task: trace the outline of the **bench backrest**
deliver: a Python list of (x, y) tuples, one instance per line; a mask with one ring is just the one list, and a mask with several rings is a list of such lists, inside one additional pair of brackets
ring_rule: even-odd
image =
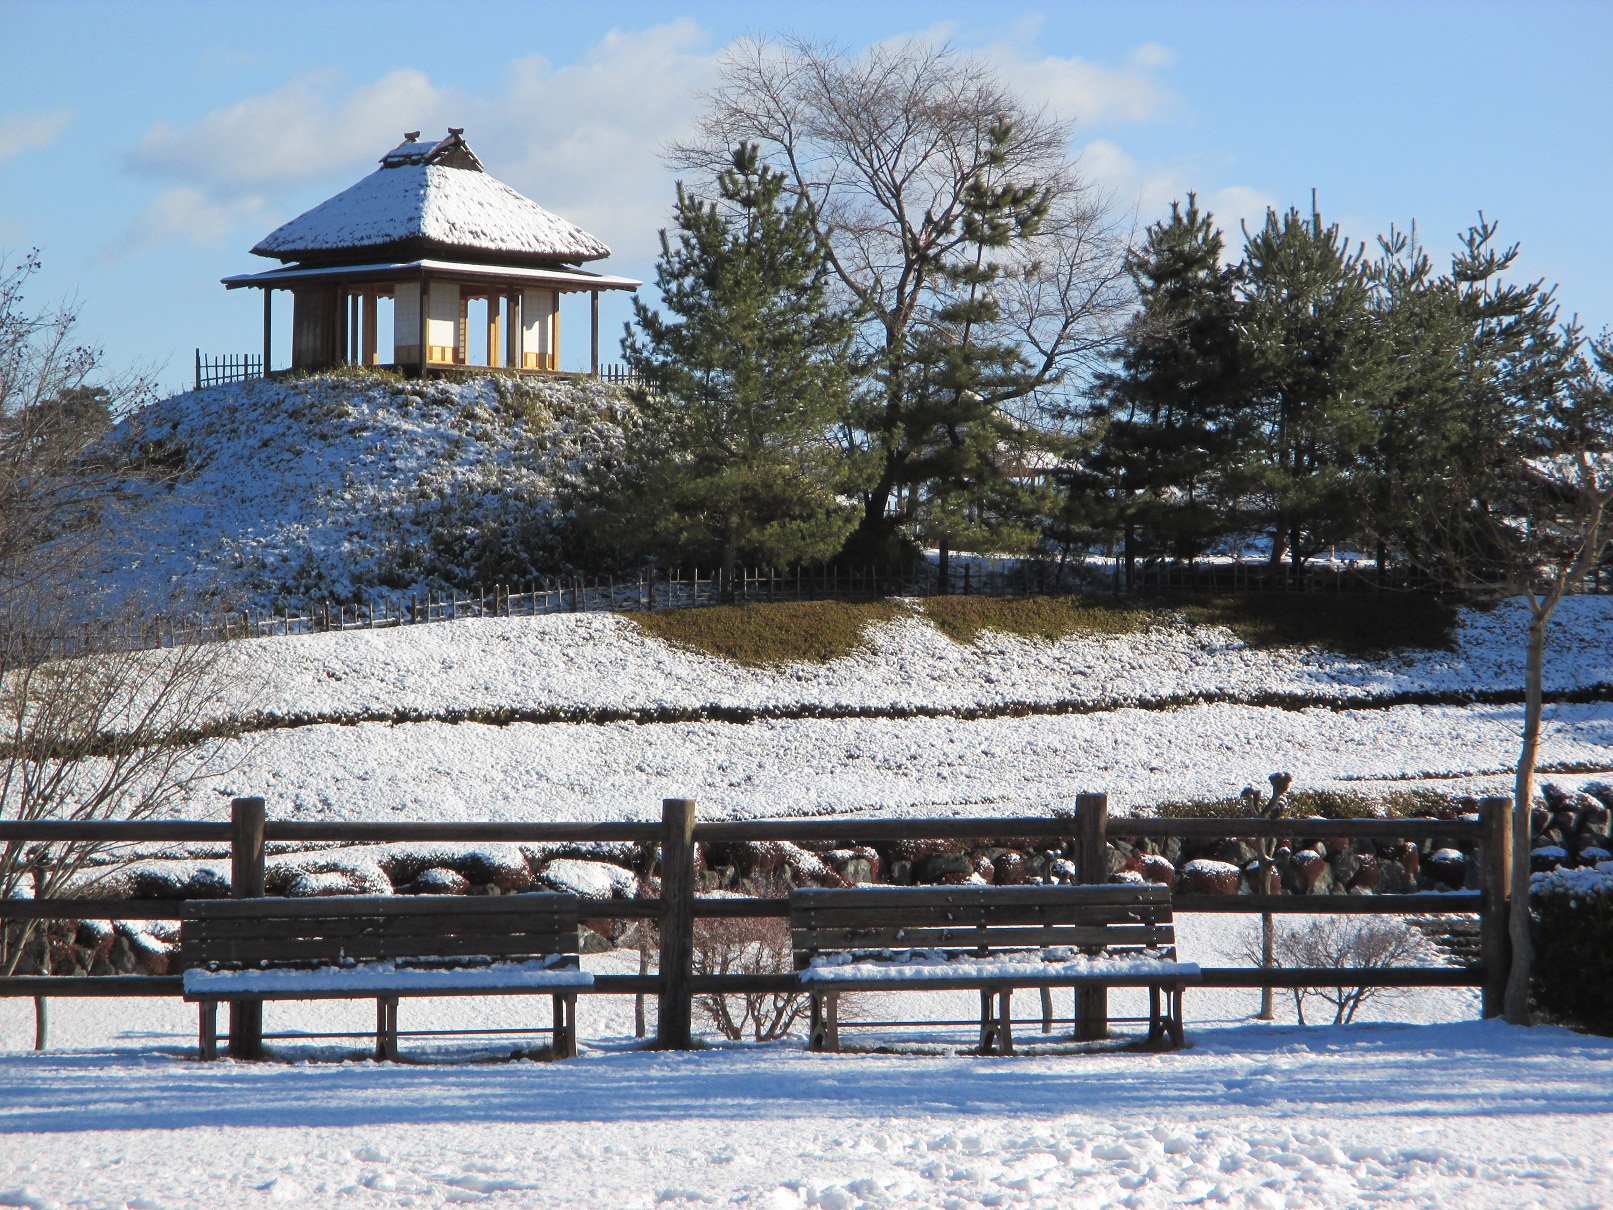
[(311, 968), (388, 959), (414, 965), (463, 966), (478, 957), (516, 962), (559, 954), (571, 957), (558, 965), (575, 967), (578, 950), (578, 898), (572, 894), (536, 893), (491, 897), (338, 897), (303, 899), (272, 898), (187, 901), (182, 910), (179, 955), (184, 968), (230, 969), (272, 967)]
[(790, 892), (790, 913), (795, 969), (804, 970), (818, 954), (917, 949), (945, 950), (984, 956), (1003, 951), (1054, 946), (1117, 954), (1160, 949), (1175, 957), (1170, 889), (1156, 885), (1104, 884), (1049, 886), (931, 886), (912, 888), (803, 889)]

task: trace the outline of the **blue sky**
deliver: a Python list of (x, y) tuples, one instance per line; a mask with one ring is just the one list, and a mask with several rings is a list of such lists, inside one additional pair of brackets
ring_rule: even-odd
[[(363, 176), (404, 129), (461, 126), (493, 174), (601, 237), (617, 251), (604, 269), (648, 279), (673, 186), (657, 152), (689, 124), (725, 44), (743, 33), (797, 32), (856, 47), (918, 32), (991, 57), (1024, 93), (1078, 122), (1073, 149), (1126, 215), (1152, 222), (1173, 198), (1195, 188), (1230, 228), (1273, 205), (1307, 205), (1314, 185), (1324, 214), (1362, 239), (1415, 218), (1424, 241), (1443, 257), (1482, 207), (1523, 250), (1519, 273), (1560, 283), (1560, 301), (1594, 332), (1613, 323), (1613, 244), (1604, 221), (1613, 182), (1613, 6), (1602, 4), (873, 3), (618, 4), (51, 4), (0, 0), (0, 250), (40, 248), (46, 263), (32, 298), (78, 297), (88, 338), (104, 347), (111, 366), (158, 366), (165, 386), (184, 385), (194, 346), (213, 353), (256, 349), (261, 315), (256, 292), (224, 292), (219, 277), (268, 265), (247, 250), (273, 227)], [(604, 312), (611, 343), (628, 311), (618, 298)], [(569, 327), (571, 357), (582, 356), (578, 314)]]

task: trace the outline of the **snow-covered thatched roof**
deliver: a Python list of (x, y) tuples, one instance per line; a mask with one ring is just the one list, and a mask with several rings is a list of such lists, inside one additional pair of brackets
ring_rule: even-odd
[(487, 174), (456, 128), (441, 143), (419, 143), (417, 131), (383, 158), (381, 169), (275, 230), (251, 251), (286, 262), (452, 254), (467, 259), (499, 258), (515, 263), (575, 263), (607, 257), (611, 252), (604, 243)]

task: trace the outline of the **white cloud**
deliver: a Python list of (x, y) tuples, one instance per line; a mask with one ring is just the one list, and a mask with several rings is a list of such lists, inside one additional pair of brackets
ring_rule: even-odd
[(1136, 69), (1147, 71), (1165, 69), (1175, 66), (1178, 60), (1177, 52), (1171, 48), (1155, 42), (1148, 42), (1140, 45), (1134, 49), (1128, 57), (1129, 64)]
[[(711, 81), (715, 58), (695, 21), (682, 19), (649, 30), (610, 33), (576, 61), (558, 68), (540, 56), (511, 62), (502, 87), (485, 94), (465, 94), (440, 86), (419, 70), (401, 70), (344, 92), (339, 74), (325, 72), (300, 77), (277, 89), (213, 111), (189, 126), (153, 125), (127, 159), (132, 170), (175, 185), (153, 202), (136, 226), (148, 238), (217, 238), (221, 225), (267, 216), (263, 230), (294, 215), (291, 197), (318, 183), (335, 191), (360, 177), (411, 128), (439, 135), (450, 125), (465, 127), (467, 138), (494, 176), (605, 239), (618, 255), (652, 255), (657, 231), (670, 208), (671, 184), (658, 156), (663, 145), (685, 131), (698, 105), (694, 94)], [(194, 206), (199, 223), (195, 232), (171, 218)]]
[(211, 112), (187, 128), (158, 123), (149, 128), (129, 158), (130, 166), (145, 175), (180, 181), (219, 192), (291, 188), (320, 179), (367, 156), (375, 160), (399, 141), (405, 124), (439, 118), (444, 96), (420, 71), (405, 68), (341, 96), (335, 95), (340, 81), (336, 72), (321, 72), (297, 78), (271, 93), (248, 98)]
[(201, 190), (187, 187), (172, 187), (159, 192), (104, 254), (107, 261), (116, 261), (145, 252), (177, 240), (205, 244), (218, 242), (245, 222), (262, 218), (265, 208), (264, 198), (257, 196), (244, 196), (220, 200)]
[(1234, 259), (1242, 247), (1240, 223), (1247, 220), (1252, 228), (1262, 222), (1267, 208), (1275, 204), (1268, 194), (1246, 185), (1231, 185), (1205, 189), (1180, 167), (1145, 168), (1114, 141), (1099, 139), (1086, 144), (1080, 151), (1079, 165), (1083, 173), (1111, 196), (1119, 209), (1133, 211), (1140, 227), (1164, 218), (1172, 201), (1185, 201), (1189, 190), (1197, 192), (1201, 209), (1209, 210), (1226, 237), (1227, 254)]
[(1174, 51), (1150, 42), (1134, 50), (1124, 67), (1114, 67), (1073, 56), (1035, 56), (1024, 39), (993, 44), (986, 53), (1016, 90), (1032, 101), (1044, 104), (1059, 117), (1087, 126), (1106, 121), (1149, 122), (1164, 118), (1180, 108), (1177, 96), (1157, 79), (1157, 73), (1175, 63)]
[(68, 106), (42, 113), (13, 113), (0, 115), (0, 163), (28, 151), (46, 146), (57, 138), (73, 119), (74, 111)]
[(1267, 194), (1248, 186), (1235, 185), (1214, 190), (1204, 196), (1201, 204), (1213, 212), (1217, 220), (1229, 234), (1229, 243), (1234, 236), (1241, 241), (1240, 222), (1246, 222), (1252, 232), (1263, 224), (1267, 210), (1277, 208), (1276, 200)]

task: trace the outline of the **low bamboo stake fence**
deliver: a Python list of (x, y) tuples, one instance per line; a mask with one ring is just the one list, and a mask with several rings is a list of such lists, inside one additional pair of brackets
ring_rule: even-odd
[[(1476, 913), (1480, 920), (1480, 963), (1466, 966), (1332, 969), (1205, 968), (1202, 986), (1227, 988), (1368, 986), (1393, 987), (1473, 986), (1481, 988), (1483, 1016), (1500, 1014), (1510, 955), (1507, 937), (1510, 799), (1485, 798), (1477, 820), (1395, 819), (1109, 818), (1106, 794), (1080, 795), (1073, 814), (1030, 817), (698, 821), (693, 800), (665, 799), (661, 822), (507, 822), (493, 823), (305, 822), (268, 819), (263, 798), (235, 799), (230, 823), (190, 821), (0, 822), (0, 843), (228, 843), (232, 858), (232, 893), (239, 898), (263, 896), (267, 846), (272, 843), (628, 842), (658, 846), (662, 881), (659, 898), (587, 901), (585, 917), (656, 920), (661, 957), (657, 975), (596, 975), (592, 994), (655, 994), (659, 1005), (658, 1044), (673, 1048), (691, 1047), (692, 1003), (696, 995), (792, 990), (793, 974), (697, 975), (691, 969), (696, 919), (788, 916), (787, 899), (702, 896), (696, 894), (695, 847), (704, 842), (775, 841), (836, 843), (1005, 837), (1074, 839), (1081, 883), (1108, 881), (1108, 839), (1157, 837), (1401, 839), (1478, 845), (1483, 879), (1480, 891), (1390, 895), (1180, 894), (1172, 898), (1176, 913), (1225, 913), (1418, 915)], [(0, 901), (0, 920), (179, 919), (182, 907), (174, 900), (59, 898)], [(178, 976), (40, 976), (0, 977), (0, 996), (178, 996), (182, 985)], [(262, 1002), (242, 1001), (231, 1004), (231, 1053), (257, 1055), (262, 1043)], [(1107, 1037), (1107, 994), (1102, 988), (1079, 993), (1077, 1037)]]
[[(466, 594), (433, 592), (385, 596), (359, 603), (324, 602), (304, 607), (155, 616), (42, 631), (17, 620), (0, 618), (0, 650), (12, 657), (50, 657), (171, 647), (202, 642), (385, 628), (476, 618), (499, 618), (587, 612), (653, 612), (718, 605), (820, 600), (856, 602), (895, 597), (974, 595), (1001, 597), (1052, 593), (1112, 591), (1105, 575), (1048, 562), (1006, 561), (990, 568), (964, 562), (943, 574), (932, 566), (744, 569), (727, 578), (719, 571), (692, 569), (647, 570), (633, 577), (551, 577), (515, 583), (496, 583)], [(1133, 593), (1250, 592), (1329, 594), (1417, 591), (1431, 586), (1399, 572), (1387, 580), (1366, 569), (1293, 569), (1262, 564), (1229, 564), (1192, 567), (1161, 566), (1142, 570), (1128, 589)], [(1584, 582), (1583, 592), (1597, 594), (1613, 589), (1613, 580), (1597, 571)]]

